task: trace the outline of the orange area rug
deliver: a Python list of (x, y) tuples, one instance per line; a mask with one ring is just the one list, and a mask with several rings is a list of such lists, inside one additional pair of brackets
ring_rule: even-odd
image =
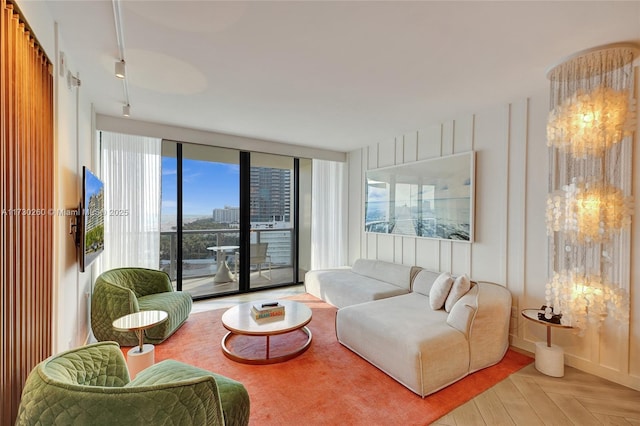
[[(335, 336), (335, 308), (312, 296), (306, 294), (289, 298), (306, 303), (312, 309), (313, 317), (308, 326), (314, 336), (310, 348), (298, 357), (280, 364), (264, 365), (249, 365), (233, 362), (221, 353), (220, 342), (226, 331), (220, 321), (224, 309), (195, 314), (168, 340), (156, 346), (156, 361), (176, 359), (240, 381), (247, 387), (251, 402), (251, 425), (333, 425), (338, 424), (361, 425), (425, 425), (434, 421), (533, 361), (530, 357), (510, 350), (499, 364), (477, 372), (446, 388), (423, 399), (406, 388), (340, 344)], [(301, 332), (271, 337), (272, 348), (286, 350), (287, 345), (298, 344), (303, 337)], [(249, 337), (260, 341), (238, 342), (238, 349), (248, 353), (263, 351), (265, 338)]]

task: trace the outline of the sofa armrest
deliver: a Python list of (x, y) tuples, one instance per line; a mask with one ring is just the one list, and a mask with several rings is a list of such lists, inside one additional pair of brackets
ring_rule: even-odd
[[(113, 321), (123, 316), (139, 311), (139, 306), (137, 298), (133, 291), (121, 286), (115, 285), (105, 281), (97, 281), (91, 301), (91, 327), (95, 337), (99, 341), (112, 340), (121, 341), (116, 337), (123, 332), (118, 332), (113, 329)], [(131, 335), (135, 337), (135, 333), (130, 333)]]
[(242, 384), (231, 379), (175, 360), (164, 360), (142, 371), (136, 377), (127, 387), (133, 388), (176, 385), (186, 386), (191, 383), (198, 383), (211, 380), (215, 386), (218, 401), (222, 408), (223, 416), (227, 425), (245, 425), (249, 422), (250, 404), (248, 392)]

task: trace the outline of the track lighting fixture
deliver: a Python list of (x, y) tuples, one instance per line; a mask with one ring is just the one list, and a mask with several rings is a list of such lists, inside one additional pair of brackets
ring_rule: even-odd
[(120, 60), (115, 63), (115, 73), (116, 77), (120, 79), (124, 79), (126, 75), (125, 70), (125, 62), (124, 60)]

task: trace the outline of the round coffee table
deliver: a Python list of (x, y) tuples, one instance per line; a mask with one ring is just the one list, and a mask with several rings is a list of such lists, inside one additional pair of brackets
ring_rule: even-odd
[[(309, 348), (312, 338), (312, 332), (305, 326), (312, 320), (312, 312), (304, 303), (286, 300), (278, 300), (279, 304), (285, 306), (285, 314), (281, 317), (255, 320), (251, 313), (251, 307), (269, 301), (257, 301), (244, 303), (231, 308), (222, 315), (222, 324), (229, 331), (222, 339), (221, 345), (224, 355), (235, 361), (250, 364), (271, 364), (286, 361), (299, 355)], [(248, 358), (233, 352), (228, 346), (228, 340), (235, 335), (266, 336), (265, 358)], [(270, 337), (295, 331), (301, 329), (308, 337), (304, 344), (292, 351), (275, 357), (270, 357)]]

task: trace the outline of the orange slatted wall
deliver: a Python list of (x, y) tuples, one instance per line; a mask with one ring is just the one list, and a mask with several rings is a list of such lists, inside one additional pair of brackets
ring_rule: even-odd
[(0, 418), (0, 424), (9, 425), (15, 422), (23, 384), (28, 374), (37, 363), (51, 354), (52, 347), (53, 217), (49, 210), (53, 208), (53, 80), (51, 73), (51, 63), (39, 47), (16, 9), (5, 0), (0, 0), (0, 176), (1, 239), (0, 290), (1, 297)]

